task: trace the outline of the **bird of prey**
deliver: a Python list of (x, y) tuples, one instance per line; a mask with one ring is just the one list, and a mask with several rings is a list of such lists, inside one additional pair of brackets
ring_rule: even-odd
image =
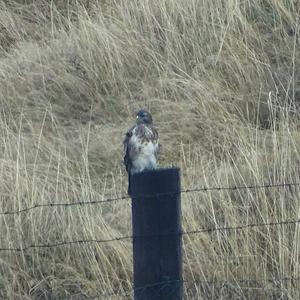
[(159, 141), (158, 134), (157, 130), (153, 127), (152, 117), (150, 113), (144, 110), (140, 110), (136, 115), (136, 124), (126, 132), (125, 138), (123, 142), (124, 148), (124, 164), (126, 168), (128, 175), (128, 194), (132, 193), (131, 192), (131, 175), (147, 170), (152, 170), (157, 168), (157, 163), (159, 147)]

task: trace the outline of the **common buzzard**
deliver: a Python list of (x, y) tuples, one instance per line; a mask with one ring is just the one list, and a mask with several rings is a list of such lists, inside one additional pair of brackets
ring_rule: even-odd
[(147, 170), (151, 170), (156, 169), (158, 156), (159, 144), (158, 132), (153, 126), (152, 117), (150, 113), (144, 110), (140, 110), (136, 116), (136, 124), (126, 132), (125, 138), (123, 142), (124, 148), (124, 164), (126, 168), (128, 175), (128, 194), (132, 193), (131, 192), (131, 175)]

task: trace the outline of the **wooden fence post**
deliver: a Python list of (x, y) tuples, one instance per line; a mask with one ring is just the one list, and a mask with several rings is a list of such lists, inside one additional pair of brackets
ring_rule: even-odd
[(132, 212), (133, 232), (133, 250), (134, 272), (134, 300), (182, 300), (182, 261), (181, 238), (181, 214), (180, 191), (180, 173), (178, 168), (171, 168), (169, 169), (161, 169), (139, 173), (132, 176), (131, 181)]

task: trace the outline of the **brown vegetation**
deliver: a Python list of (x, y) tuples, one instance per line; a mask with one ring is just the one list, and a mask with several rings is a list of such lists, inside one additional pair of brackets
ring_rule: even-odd
[[(295, 1), (273, 0), (226, 0), (204, 1), (189, 0), (51, 1), (0, 1), (0, 179), (0, 211), (16, 210), (39, 204), (96, 200), (125, 194), (127, 181), (122, 164), (122, 140), (125, 130), (132, 124), (135, 112), (142, 107), (151, 110), (160, 134), (163, 150), (161, 166), (177, 165), (182, 169), (182, 188), (288, 182), (300, 182), (299, 163), (300, 148), (299, 115), (300, 86), (299, 3)], [(206, 233), (184, 237), (184, 277), (186, 281), (185, 299), (299, 299), (300, 282), (265, 280), (285, 277), (300, 276), (300, 229), (298, 225), (252, 228), (241, 231)], [(121, 293), (132, 289), (132, 252), (130, 240), (108, 243), (93, 243), (29, 250), (22, 253), (0, 251), (0, 298), (9, 299), (86, 299), (98, 293)], [(100, 205), (42, 208), (11, 216), (0, 216), (0, 248), (22, 247), (33, 244), (43, 244), (82, 239), (105, 239), (131, 234), (130, 200)], [(299, 188), (254, 190), (201, 192), (182, 195), (184, 230), (192, 230), (204, 227), (300, 219)], [(215, 285), (192, 283), (196, 281), (215, 280)], [(254, 281), (245, 283), (238, 281), (246, 278)], [(110, 299), (127, 298), (115, 296)]]

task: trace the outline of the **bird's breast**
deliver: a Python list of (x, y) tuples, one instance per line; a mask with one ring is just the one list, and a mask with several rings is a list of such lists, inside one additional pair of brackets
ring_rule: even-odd
[(147, 140), (142, 138), (140, 138), (134, 135), (134, 136), (131, 137), (130, 142), (131, 145), (134, 153), (132, 153), (134, 157), (134, 155), (145, 156), (149, 156), (154, 155), (157, 150), (158, 146), (158, 142), (156, 141)]
[(134, 135), (134, 136), (131, 137), (130, 141), (131, 147), (131, 151), (130, 155), (132, 163), (132, 168), (131, 172), (132, 174), (140, 172), (144, 170), (148, 170), (155, 169), (157, 165), (156, 158), (155, 154), (158, 149), (158, 142), (148, 141), (146, 141)]

